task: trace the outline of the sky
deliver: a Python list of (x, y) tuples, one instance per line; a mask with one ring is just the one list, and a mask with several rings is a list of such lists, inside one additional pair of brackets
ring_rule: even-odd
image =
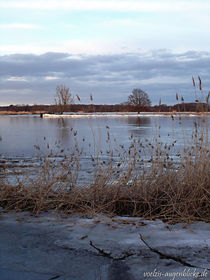
[(163, 104), (176, 104), (176, 93), (184, 98), (185, 102), (192, 102), (196, 99), (192, 83), (192, 75), (198, 84), (197, 76), (201, 76), (204, 93), (208, 93), (210, 89), (209, 75), (210, 69), (210, 0), (144, 0), (49, 0), (0, 0), (0, 105), (21, 104), (53, 104), (57, 85), (65, 85), (70, 88), (73, 95), (79, 94), (82, 103), (89, 103), (91, 93), (96, 104), (114, 104), (126, 101), (133, 88), (139, 88), (148, 93), (153, 105), (158, 104), (160, 97)]

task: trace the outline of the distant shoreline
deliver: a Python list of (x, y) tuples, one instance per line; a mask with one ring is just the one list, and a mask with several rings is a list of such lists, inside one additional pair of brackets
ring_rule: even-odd
[(12, 111), (0, 111), (0, 115), (36, 115), (45, 114), (47, 118), (48, 117), (72, 117), (80, 115), (83, 116), (89, 115), (90, 116), (95, 114), (101, 116), (119, 115), (119, 116), (123, 115), (132, 116), (137, 115), (141, 116), (142, 115), (146, 116), (159, 115), (194, 115), (198, 116), (203, 115), (210, 115), (210, 112), (164, 112), (142, 112), (139, 114), (138, 114), (134, 112), (97, 112), (89, 113), (81, 111), (79, 112), (70, 112), (65, 114), (59, 115), (61, 114), (49, 114), (48, 112), (38, 111), (33, 112), (23, 111), (16, 112)]
[[(139, 110), (136, 106), (125, 104), (71, 104), (61, 108), (56, 105), (47, 105), (42, 104), (38, 105), (18, 105), (0, 106), (0, 115), (23, 115), (53, 113), (69, 112), (70, 113), (123, 113), (121, 114), (137, 113)], [(190, 103), (179, 103), (172, 105), (168, 105), (164, 104), (151, 106), (142, 106), (140, 107), (140, 112), (149, 113), (163, 113), (163, 114), (167, 113), (171, 114), (185, 112), (183, 113), (189, 112), (189, 113), (193, 112), (197, 113), (204, 112), (210, 112), (210, 104), (206, 103), (198, 102), (192, 102)]]

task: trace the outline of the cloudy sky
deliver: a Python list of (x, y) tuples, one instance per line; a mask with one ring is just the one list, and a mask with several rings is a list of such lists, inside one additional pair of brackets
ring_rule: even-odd
[(144, 0), (40, 0), (0, 0), (0, 105), (19, 104), (52, 104), (54, 99), (56, 85), (64, 84), (70, 88), (73, 94), (77, 94), (81, 97), (82, 103), (88, 103), (90, 94), (93, 95), (95, 103), (102, 103), (111, 104), (126, 101), (133, 88), (140, 88), (148, 93), (153, 104), (157, 104), (161, 97), (162, 103), (171, 104), (176, 103), (175, 96), (176, 92), (184, 97), (185, 101), (194, 101), (195, 97), (192, 84), (192, 76), (196, 77), (199, 75), (202, 79), (205, 93), (210, 90), (209, 74), (210, 70), (210, 38), (209, 34), (210, 26), (210, 0)]

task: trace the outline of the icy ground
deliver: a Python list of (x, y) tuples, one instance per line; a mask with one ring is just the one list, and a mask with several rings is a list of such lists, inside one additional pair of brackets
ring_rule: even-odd
[(182, 224), (170, 225), (159, 220), (149, 221), (138, 218), (96, 216), (88, 218), (73, 214), (63, 218), (52, 212), (45, 213), (36, 217), (28, 213), (8, 213), (1, 210), (0, 217), (0, 280), (48, 280), (52, 279), (65, 280), (121, 280), (164, 279), (168, 280), (177, 279), (187, 280), (196, 279), (210, 279), (210, 233), (210, 224), (201, 222), (190, 224)]

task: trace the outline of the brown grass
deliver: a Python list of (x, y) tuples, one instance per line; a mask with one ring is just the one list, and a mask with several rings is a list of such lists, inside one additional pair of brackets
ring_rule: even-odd
[(29, 115), (36, 114), (45, 113), (45, 111), (36, 111), (32, 112), (26, 111), (17, 111), (19, 112), (13, 111), (0, 111), (0, 115)]

